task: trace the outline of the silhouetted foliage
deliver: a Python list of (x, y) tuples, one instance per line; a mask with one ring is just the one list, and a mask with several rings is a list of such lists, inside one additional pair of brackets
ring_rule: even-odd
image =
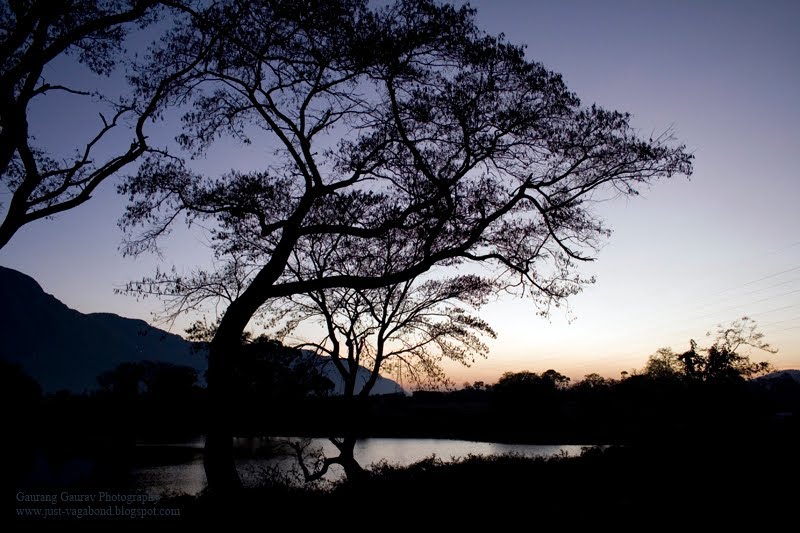
[[(125, 62), (125, 38), (132, 29), (149, 25), (159, 18), (162, 3), (181, 7), (182, 1), (139, 0), (68, 1), (30, 0), (0, 2), (0, 186), (12, 194), (0, 226), (0, 248), (4, 247), (23, 225), (67, 210), (86, 202), (101, 182), (150, 150), (144, 128), (156, 111), (158, 102), (168, 94), (170, 76), (157, 75), (152, 81), (152, 90), (138, 94), (136, 98), (106, 94), (80, 86), (69, 86), (70, 80), (58, 79), (54, 65), (72, 55), (87, 69), (86, 74), (109, 76), (116, 71), (121, 79), (125, 75), (116, 67)], [(75, 135), (73, 153), (57, 153), (36, 143), (35, 132), (30, 131), (29, 119), (44, 100), (57, 93), (93, 102), (99, 115), (96, 131), (88, 136), (81, 135), (83, 126), (58, 125)], [(117, 130), (129, 124), (131, 139), (110, 155), (103, 154)]]
[(516, 417), (524, 417), (528, 423), (541, 423), (541, 418), (550, 418), (556, 415), (559, 410), (559, 393), (565, 389), (570, 379), (554, 370), (550, 369), (540, 375), (529, 371), (504, 373), (492, 389), (493, 395), (498, 411)]
[(234, 377), (236, 400), (242, 402), (249, 402), (258, 407), (275, 403), (275, 401), (288, 402), (294, 401), (310, 396), (327, 396), (335, 385), (319, 371), (320, 362), (312, 354), (305, 354), (300, 350), (285, 346), (276, 340), (261, 336), (243, 345), (240, 355), (237, 359)]
[[(440, 363), (450, 360), (467, 366), (478, 357), (485, 357), (488, 350), (482, 339), (496, 335), (487, 323), (469, 311), (482, 305), (494, 288), (491, 282), (475, 276), (466, 275), (447, 279), (422, 281), (417, 279), (377, 289), (336, 288), (275, 300), (264, 308), (274, 327), (282, 323), (281, 336), (285, 337), (306, 322), (319, 322), (327, 333), (322, 341), (302, 342), (299, 346), (312, 349), (329, 359), (344, 383), (339, 437), (329, 438), (339, 451), (338, 457), (319, 458), (317, 471), (310, 471), (305, 464), (306, 446), (295, 445), (300, 467), (308, 480), (313, 481), (323, 476), (331, 464), (342, 464), (348, 477), (359, 477), (363, 471), (352, 455), (358, 434), (364, 401), (372, 391), (382, 371), (398, 376), (405, 375), (408, 382), (418, 386), (445, 386), (450, 384)], [(370, 271), (390, 269), (379, 261), (392, 261), (391, 245), (387, 245), (385, 258), (376, 257), (371, 263), (356, 263), (340, 266), (355, 274), (366, 274)], [(324, 277), (327, 269), (325, 259), (335, 251), (318, 243), (310, 252), (319, 277)]]
[[(600, 197), (636, 193), (636, 188), (658, 178), (691, 173), (691, 157), (682, 146), (672, 147), (670, 134), (641, 140), (629, 125), (629, 115), (581, 105), (558, 75), (525, 58), (523, 48), (478, 30), (473, 10), (422, 0), (400, 0), (386, 7), (374, 7), (364, 0), (326, 0), (312, 3), (280, 0), (231, 0), (212, 3), (172, 31), (135, 75), (140, 91), (151, 94), (153, 82), (170, 73), (179, 73), (178, 98), (194, 107), (184, 116), (186, 128), (178, 141), (197, 155), (222, 135), (257, 143), (263, 133), (275, 156), (263, 170), (212, 177), (193, 171), (175, 157), (149, 157), (121, 190), (132, 199), (123, 224), (132, 228), (144, 225), (144, 232), (128, 241), (129, 254), (151, 250), (181, 214), (210, 228), (215, 253), (239, 268), (245, 282), (232, 286), (229, 268), (187, 276), (162, 274), (131, 287), (131, 291), (167, 295), (182, 310), (228, 294), (232, 298), (210, 347), (209, 376), (213, 428), (207, 441), (212, 465), (207, 477), (213, 486), (238, 485), (231, 458), (229, 415), (232, 365), (226, 359), (236, 353), (242, 331), (261, 306), (275, 298), (334, 288), (373, 289), (403, 283), (438, 265), (480, 262), (495, 268), (495, 276), (509, 291), (533, 296), (544, 309), (581, 289), (586, 280), (576, 275), (573, 262), (586, 259), (608, 232), (590, 208)], [(337, 240), (326, 276), (316, 277), (306, 252), (321, 238)], [(389, 243), (392, 260), (379, 263), (388, 269), (354, 274), (339, 266), (371, 262)]]
[(550, 369), (541, 374), (541, 380), (550, 386), (554, 389), (558, 390), (562, 390), (566, 389), (571, 381), (569, 377), (565, 376), (554, 370)]
[(42, 396), (41, 386), (18, 365), (6, 361), (0, 357), (0, 402), (4, 407), (14, 405), (16, 410), (24, 410), (23, 406), (34, 404), (41, 400)]
[(163, 362), (141, 361), (120, 364), (115, 368), (98, 376), (97, 380), (103, 391), (127, 400), (132, 400), (142, 396), (157, 401), (169, 402), (179, 399), (185, 399), (190, 398), (197, 384), (198, 377), (195, 368)]
[(584, 376), (583, 380), (575, 384), (574, 388), (587, 391), (595, 391), (609, 388), (616, 383), (613, 379), (605, 378), (596, 373), (591, 373)]
[(34, 449), (43, 419), (42, 414), (42, 391), (40, 385), (19, 366), (0, 358), (0, 424), (5, 440), (3, 452), (0, 456), (0, 468), (3, 474), (2, 486), (12, 488), (14, 483), (23, 477), (34, 461)]
[(717, 336), (714, 343), (709, 348), (699, 349), (696, 341), (690, 340), (690, 349), (679, 355), (674, 353), (670, 348), (662, 348), (650, 357), (643, 373), (650, 378), (663, 380), (678, 379), (716, 383), (733, 383), (753, 376), (767, 374), (772, 368), (768, 362), (751, 362), (749, 355), (737, 353), (743, 347), (751, 347), (772, 353), (777, 352), (771, 346), (763, 341), (763, 334), (758, 332), (756, 322), (746, 316), (726, 326), (718, 326)]
[[(254, 407), (256, 411), (266, 406), (274, 406), (276, 402), (289, 403), (310, 396), (327, 396), (335, 386), (321, 371), (322, 362), (316, 357), (297, 348), (286, 346), (279, 341), (262, 334), (254, 338), (250, 333), (244, 331), (241, 341), (240, 350), (234, 362), (235, 366), (233, 379), (235, 384), (233, 388), (237, 403)], [(210, 341), (216, 332), (216, 325), (210, 326), (199, 320), (186, 329), (189, 339), (195, 341), (196, 351), (206, 352)]]
[(554, 370), (550, 369), (540, 375), (529, 371), (515, 372), (506, 372), (493, 387), (493, 391), (499, 395), (520, 398), (527, 396), (534, 396), (543, 392), (553, 392), (559, 390), (564, 390), (569, 383), (570, 379)]

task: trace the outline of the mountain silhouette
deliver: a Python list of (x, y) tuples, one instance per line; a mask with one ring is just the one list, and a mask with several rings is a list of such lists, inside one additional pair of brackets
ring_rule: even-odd
[(800, 370), (792, 369), (787, 370), (782, 370), (776, 371), (766, 375), (756, 378), (759, 382), (766, 383), (782, 380), (790, 380), (795, 382), (800, 383)]
[[(322, 374), (333, 382), (334, 386), (331, 393), (335, 395), (342, 395), (344, 392), (344, 381), (336, 369), (329, 357), (317, 355), (310, 351), (304, 350), (306, 356), (314, 357), (317, 361), (315, 364), (317, 368)], [(406, 394), (407, 391), (395, 381), (379, 375), (369, 395), (377, 395), (401, 393)], [(359, 366), (356, 376), (356, 384), (354, 392), (358, 394), (371, 375), (371, 371), (366, 368)]]
[[(45, 292), (33, 278), (18, 271), (0, 266), (0, 292), (3, 302), (0, 308), (0, 358), (20, 365), (26, 373), (38, 381), (45, 393), (67, 390), (74, 392), (90, 391), (98, 388), (96, 377), (122, 363), (149, 360), (193, 367), (202, 375), (206, 368), (206, 359), (202, 351), (192, 350), (193, 344), (180, 336), (152, 326), (142, 320), (132, 319), (109, 313), (95, 313), (85, 314), (70, 308), (53, 296)], [(326, 363), (326, 358), (319, 357), (319, 370), (334, 383), (334, 393), (341, 393), (344, 385), (334, 366)], [(395, 381), (380, 377), (371, 394), (389, 394), (403, 390)], [(367, 381), (368, 371), (362, 367), (359, 371), (359, 382)]]
[(141, 320), (126, 318), (110, 313), (98, 313), (84, 314), (68, 307), (53, 296), (46, 293), (34, 279), (15, 270), (0, 267), (0, 292), (3, 296), (3, 304), (0, 308), (0, 357), (20, 365), (30, 375), (38, 381), (46, 393), (64, 389), (74, 392), (81, 392), (97, 388), (96, 376), (122, 363), (145, 360), (160, 361), (189, 366), (201, 369), (206, 365), (203, 356), (192, 352), (190, 343), (179, 336), (153, 327)]

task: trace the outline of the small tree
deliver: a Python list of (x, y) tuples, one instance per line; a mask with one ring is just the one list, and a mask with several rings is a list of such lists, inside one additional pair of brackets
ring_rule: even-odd
[(661, 348), (654, 354), (649, 357), (643, 372), (647, 376), (654, 379), (675, 379), (682, 375), (684, 371), (684, 367), (681, 362), (680, 356), (673, 351), (672, 348)]
[(607, 389), (615, 384), (615, 380), (602, 377), (602, 376), (596, 373), (585, 374), (584, 379), (574, 385), (577, 390), (588, 390), (593, 391)]
[(680, 379), (699, 382), (714, 383), (734, 382), (770, 372), (773, 366), (768, 362), (752, 362), (749, 355), (740, 353), (743, 347), (751, 347), (773, 354), (778, 352), (764, 341), (764, 334), (757, 331), (757, 323), (752, 319), (746, 316), (727, 325), (718, 325), (714, 343), (707, 348), (699, 348), (696, 340), (690, 340), (690, 349), (681, 354), (677, 354), (670, 348), (663, 348), (649, 358), (643, 374), (649, 377), (663, 379)]
[(565, 389), (571, 379), (569, 378), (550, 368), (541, 375), (530, 371), (512, 372), (505, 372), (494, 386), (493, 391), (500, 396), (511, 398), (518, 400), (535, 396), (543, 392), (549, 393)]
[(565, 390), (569, 386), (570, 378), (561, 374), (553, 369), (549, 369), (542, 374), (541, 378), (543, 382), (549, 384), (553, 389), (560, 390)]
[(158, 361), (142, 361), (121, 363), (111, 370), (102, 373), (97, 377), (97, 381), (103, 391), (115, 397), (128, 401), (133, 401), (140, 397), (145, 396), (157, 402), (168, 402), (176, 400), (190, 399), (198, 381), (197, 370), (191, 367)]
[[(255, 410), (267, 408), (286, 402), (295, 402), (307, 397), (318, 397), (327, 396), (334, 387), (334, 383), (321, 372), (321, 366), (315, 357), (311, 357), (299, 349), (287, 346), (275, 339), (265, 335), (254, 336), (246, 331), (242, 337), (240, 349), (237, 355), (233, 374), (235, 401), (242, 405), (252, 406)], [(194, 350), (207, 354), (207, 347), (216, 330), (216, 325), (209, 325), (203, 321), (196, 321), (186, 331), (189, 339), (195, 341)], [(212, 285), (204, 287), (209, 291)]]
[(552, 416), (558, 407), (558, 399), (566, 388), (570, 379), (551, 368), (540, 375), (536, 373), (528, 371), (504, 373), (492, 389), (493, 394), (501, 413), (510, 414), (519, 418), (529, 418), (546, 419)]
[[(484, 357), (489, 350), (482, 340), (483, 336), (494, 337), (495, 333), (486, 322), (471, 314), (457, 303), (475, 308), (484, 303), (492, 290), (492, 284), (475, 276), (460, 276), (454, 278), (421, 282), (415, 280), (375, 290), (333, 289), (295, 296), (283, 305), (288, 321), (284, 334), (296, 329), (303, 322), (313, 320), (321, 322), (326, 333), (322, 342), (303, 342), (299, 347), (310, 348), (328, 357), (344, 382), (345, 407), (341, 414), (342, 436), (329, 438), (339, 452), (337, 456), (317, 460), (312, 470), (308, 468), (305, 443), (294, 443), (294, 448), (305, 479), (311, 481), (319, 480), (333, 463), (341, 465), (349, 479), (361, 479), (363, 470), (354, 457), (354, 449), (359, 433), (359, 423), (366, 401), (382, 371), (402, 373), (414, 384), (429, 387), (450, 384), (441, 365), (442, 361), (449, 360), (468, 366), (477, 357)], [(362, 376), (362, 370), (367, 370), (367, 377)]]

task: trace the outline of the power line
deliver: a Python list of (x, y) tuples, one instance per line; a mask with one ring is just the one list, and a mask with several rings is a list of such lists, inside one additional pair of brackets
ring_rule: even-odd
[[(800, 264), (780, 271), (770, 273), (734, 286), (707, 295), (701, 298), (709, 303), (698, 306), (696, 300), (692, 302), (681, 302), (676, 305), (665, 306), (662, 310), (665, 314), (674, 315), (679, 308), (694, 308), (695, 312), (729, 301), (734, 298), (742, 298), (787, 285), (800, 281), (798, 277), (775, 283), (739, 294), (735, 294), (721, 299), (716, 297), (735, 290), (739, 290), (792, 272), (800, 271)], [(684, 327), (677, 331), (668, 331), (671, 325), (684, 325), (690, 322), (697, 322), (705, 318), (719, 316), (732, 310), (746, 307), (800, 293), (800, 289), (794, 289), (752, 301), (738, 304), (706, 313), (695, 317), (681, 317), (676, 320), (669, 320), (662, 322), (652, 318), (638, 327), (642, 329), (648, 329), (657, 326), (669, 336), (673, 338), (685, 332), (691, 334), (692, 330), (702, 331), (706, 328)], [(656, 349), (645, 349), (613, 353), (595, 359), (595, 361), (617, 360), (622, 364), (631, 364), (630, 358), (645, 357)], [(756, 318), (791, 309), (800, 309), (800, 302), (751, 313), (745, 313), (750, 317)], [(772, 255), (800, 245), (800, 240), (770, 252), (766, 252), (761, 256)], [(790, 323), (800, 319), (796, 318), (777, 320), (758, 327)], [(652, 346), (680, 346), (686, 342), (666, 344), (655, 339)], [(764, 333), (776, 333), (800, 329), (800, 326), (792, 326), (778, 330)]]
[(772, 296), (751, 302), (743, 304), (738, 304), (734, 306), (695, 317), (695, 319), (699, 319), (714, 315), (731, 310), (738, 309), (742, 307), (749, 306), (782, 297), (786, 296), (800, 292), (800, 289), (796, 289), (779, 295)]
[[(722, 300), (724, 301), (751, 295), (767, 290), (785, 285), (795, 282), (800, 281), (800, 278), (794, 278), (789, 280), (778, 283), (750, 291), (742, 294), (736, 295), (732, 295)], [(704, 304), (700, 306), (701, 308), (716, 305), (717, 302), (709, 304)]]
[[(729, 287), (720, 291), (710, 294), (702, 299), (707, 301), (725, 293), (740, 289), (747, 286), (791, 272), (800, 270), (800, 265), (794, 267), (767, 275), (738, 285)], [(724, 299), (728, 299), (747, 295), (778, 286), (789, 283), (800, 278), (794, 278), (791, 280), (759, 289), (740, 295), (732, 295)], [(706, 303), (700, 307), (707, 307)]]
[[(782, 274), (798, 270), (800, 270), (800, 265), (797, 266), (774, 274), (773, 274), (751, 281), (741, 285), (743, 287), (749, 285), (768, 279), (778, 276)], [(730, 290), (732, 289), (727, 289)]]
[[(709, 294), (700, 297), (700, 301), (707, 301), (721, 294), (747, 286), (774, 277), (790, 272), (800, 270), (800, 264), (796, 266), (755, 279)], [(789, 249), (800, 245), (800, 241), (796, 241), (772, 250), (762, 252), (758, 254), (749, 254), (750, 261), (745, 261), (745, 265), (751, 265), (761, 258), (781, 253)], [(743, 265), (742, 261), (735, 264), (728, 263), (720, 269), (714, 269), (713, 274), (714, 278), (718, 278), (720, 274), (731, 272), (735, 268), (741, 268)], [(684, 304), (678, 303), (669, 306), (670, 309), (678, 309), (688, 307)], [(644, 298), (655, 296), (658, 291), (651, 291), (640, 296)], [(711, 278), (712, 274), (710, 273), (705, 276), (701, 276), (699, 279)], [(698, 298), (690, 305), (695, 306), (698, 302)]]
[[(800, 288), (754, 301), (737, 304), (733, 306), (704, 313), (698, 316), (692, 316), (687, 319), (686, 315), (691, 315), (691, 311), (683, 313), (684, 317), (679, 318), (665, 323), (652, 320), (642, 325), (643, 327), (660, 326), (668, 326), (685, 322), (689, 320), (694, 321), (715, 316), (719, 316), (730, 311), (747, 307), (770, 300), (784, 297), (795, 293), (800, 292)], [(732, 287), (716, 293), (711, 297), (739, 288), (744, 287), (794, 271), (800, 270), (800, 265), (794, 267), (775, 272), (746, 282), (736, 287)], [(698, 311), (704, 310), (721, 302), (702, 305), (698, 307), (688, 302), (686, 304), (668, 307), (664, 310), (670, 314), (674, 314), (681, 308), (685, 309), (691, 306)], [(793, 280), (789, 280), (751, 291), (742, 295), (733, 295), (731, 298), (740, 297), (750, 295), (790, 283), (798, 279), (793, 277)], [(787, 307), (773, 309), (756, 313), (748, 313), (749, 316), (757, 316), (780, 310), (786, 309)], [(721, 301), (724, 302), (731, 299), (726, 298)]]
[(800, 329), (800, 326), (794, 326), (792, 327), (786, 328), (778, 330), (775, 330), (769, 333), (778, 333), (786, 331), (795, 330)]
[(758, 313), (748, 314), (749, 317), (755, 317), (760, 316), (774, 312), (797, 307), (800, 307), (800, 304), (794, 304), (790, 305), (761, 312)]
[[(670, 312), (677, 312), (681, 310), (687, 310), (688, 312), (699, 311), (725, 302), (733, 298), (747, 296), (753, 294), (779, 286), (788, 284), (800, 278), (796, 278), (751, 291), (740, 295), (733, 295), (721, 299), (717, 298), (719, 295), (757, 283), (764, 280), (773, 278), (794, 271), (800, 270), (800, 265), (794, 267), (772, 273), (720, 291), (701, 297), (690, 302), (680, 302), (665, 307), (664, 310)], [(717, 314), (717, 311), (714, 311), (702, 316)], [(740, 307), (753, 304), (753, 302), (749, 303), (734, 307)]]
[(800, 320), (800, 316), (798, 316), (793, 318), (789, 319), (772, 322), (760, 325), (760, 327), (766, 327), (778, 324)]
[(776, 254), (793, 247), (800, 245), (800, 241), (797, 241), (777, 249), (771, 251), (764, 254), (762, 254), (766, 256), (768, 255), (772, 255)]

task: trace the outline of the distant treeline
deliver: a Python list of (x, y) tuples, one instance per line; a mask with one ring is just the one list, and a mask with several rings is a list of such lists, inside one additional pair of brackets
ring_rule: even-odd
[[(575, 384), (557, 371), (508, 373), (492, 386), (479, 381), (456, 390), (422, 391), (357, 399), (329, 395), (330, 383), (314, 369), (291, 364), (292, 351), (281, 349), (279, 358), (255, 357), (237, 375), (236, 411), (232, 415), (238, 434), (329, 436), (351, 431), (363, 437), (376, 436), (458, 438), (528, 442), (622, 443), (646, 439), (664, 439), (680, 435), (749, 438), (757, 425), (759, 438), (797, 426), (800, 409), (800, 384), (790, 377), (746, 379), (742, 372), (699, 373), (700, 357), (690, 362), (695, 372), (687, 372), (686, 357), (663, 350), (652, 356), (645, 368), (614, 381), (591, 373)], [(10, 422), (31, 434), (68, 434), (74, 439), (112, 436), (122, 442), (138, 439), (179, 437), (204, 432), (207, 396), (193, 368), (148, 361), (124, 364), (98, 377), (99, 390), (88, 394), (59, 393), (44, 397), (35, 381), (12, 365), (4, 365), (2, 391), (5, 407), (13, 406)]]

